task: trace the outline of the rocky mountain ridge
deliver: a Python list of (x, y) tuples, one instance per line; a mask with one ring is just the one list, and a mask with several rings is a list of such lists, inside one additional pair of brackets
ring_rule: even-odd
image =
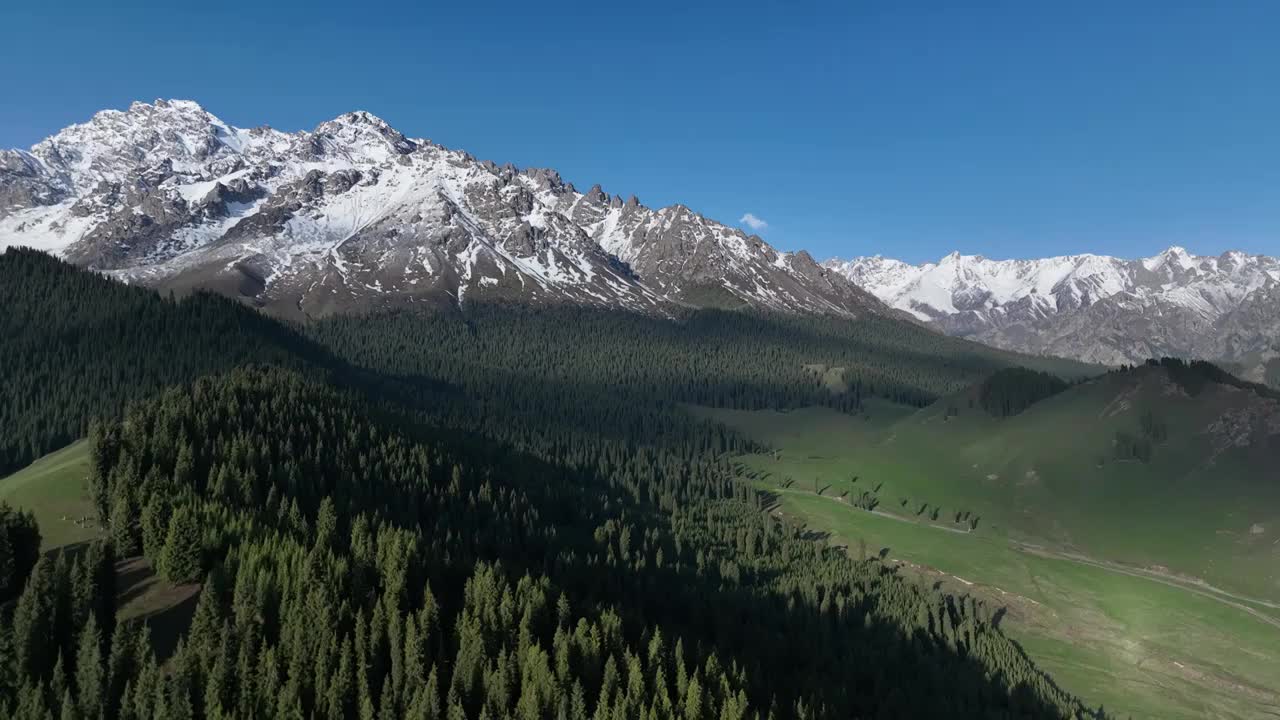
[(1029, 260), (996, 260), (953, 253), (936, 262), (917, 265), (879, 256), (828, 260), (822, 265), (841, 274), (889, 304), (951, 334), (1018, 351), (1066, 356), (1106, 364), (1131, 363), (1166, 355), (1236, 362), (1250, 379), (1264, 381), (1265, 366), (1280, 354), (1280, 259), (1234, 251), (1217, 256), (1196, 256), (1177, 246), (1151, 257), (1133, 260), (1088, 254)]
[(201, 287), (239, 296), (281, 314), (308, 316), (417, 304), (463, 304), (473, 298), (512, 298), (534, 302), (565, 302), (663, 313), (684, 305), (750, 306), (773, 310), (851, 315), (890, 312), (879, 301), (804, 252), (780, 252), (756, 236), (711, 220), (681, 205), (653, 209), (594, 187), (582, 193), (552, 170), (500, 165), (403, 134), (368, 112), (351, 112), (302, 132), (231, 127), (192, 101), (160, 101), (100, 112), (86, 123), (73, 125), (27, 150), (0, 151), (0, 246), (30, 245), (131, 282), (178, 289)]

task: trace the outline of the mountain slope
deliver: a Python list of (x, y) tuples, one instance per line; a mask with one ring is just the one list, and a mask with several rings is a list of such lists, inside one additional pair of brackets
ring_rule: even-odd
[[(853, 353), (867, 343), (918, 344), (869, 330), (859, 342), (821, 342), (843, 325), (867, 324), (976, 353), (973, 357), (916, 356), (942, 366), (933, 381), (949, 385), (1005, 355), (904, 323), (723, 311), (691, 312), (688, 325), (656, 317), (575, 307), (520, 307), (485, 313), (395, 313), (387, 320), (341, 316), (308, 325), (338, 352), (357, 350), (405, 375), (437, 370), (475, 401), (472, 423), (436, 405), (438, 397), (396, 393), (394, 406), (346, 381), (340, 364), (310, 357), (321, 352), (275, 319), (207, 293), (174, 302), (76, 268), (40, 252), (9, 250), (0, 287), (22, 294), (11, 335), (27, 338), (3, 387), (17, 400), (0, 406), (71, 418), (96, 402), (107, 418), (65, 456), (88, 471), (26, 472), (0, 480), (0, 491), (56, 523), (47, 537), (67, 543), (71, 518), (85, 535), (109, 534), (113, 546), (90, 545), (86, 561), (38, 563), (12, 613), (0, 613), (0, 642), (14, 648), (15, 673), (0, 673), (0, 717), (43, 718), (51, 706), (128, 706), (140, 717), (359, 717), (371, 707), (390, 717), (550, 717), (1098, 717), (1044, 674), (998, 627), (994, 607), (911, 583), (877, 561), (859, 562), (766, 513), (756, 493), (734, 481), (722, 458), (755, 447), (723, 427), (694, 421), (671, 402), (677, 397), (770, 405), (809, 401), (830, 391), (801, 373), (788, 352)], [(137, 624), (114, 612), (113, 588), (132, 598), (140, 566), (197, 599)], [(145, 359), (164, 366), (207, 368), (215, 373), (158, 393), (138, 380)], [(104, 399), (103, 379), (132, 382), (123, 418)], [(617, 391), (639, 376), (668, 396)], [(97, 696), (87, 678), (122, 658)], [(95, 592), (80, 592), (84, 567), (101, 567)], [(909, 382), (924, 369), (887, 363)], [(110, 553), (132, 559), (117, 576)], [(55, 666), (80, 681), (65, 689)], [(218, 372), (236, 359), (258, 366)], [(618, 331), (628, 321), (649, 334)], [(588, 329), (615, 331), (602, 340)]]
[[(120, 555), (139, 553), (171, 583), (204, 582), (172, 657), (152, 653), (148, 624), (122, 622), (95, 591), (117, 584), (108, 562), (91, 591), (72, 593), (67, 563), (40, 562), (14, 612), (16, 672), (0, 676), (0, 715), (43, 718), (39, 703), (65, 697), (85, 705), (129, 706), (140, 717), (362, 717), (452, 717), (631, 717), (780, 718), (915, 717), (1101, 718), (1043, 674), (997, 626), (987, 606), (911, 583), (877, 561), (858, 562), (763, 513), (753, 494), (727, 491), (734, 483), (692, 436), (681, 454), (619, 447), (601, 458), (570, 467), (480, 443), (439, 438), (412, 423), (389, 423), (353, 398), (286, 371), (259, 369), (208, 377), (136, 406), (90, 441), (90, 493)], [(50, 687), (57, 660), (39, 641), (113, 637), (113, 653), (77, 653), (73, 688)], [(124, 656), (96, 696), (85, 670)], [(191, 672), (159, 672), (159, 663)]]
[(159, 101), (133, 104), (127, 111), (104, 111), (25, 150), (0, 151), (0, 245), (30, 245), (127, 280), (172, 288), (202, 287), (245, 298), (279, 312), (312, 316), (418, 303), (462, 304), (469, 298), (504, 298), (625, 308), (662, 313), (682, 304), (753, 307), (847, 315), (886, 311), (879, 302), (840, 276), (821, 267), (806, 253), (781, 253), (760, 240), (679, 206), (656, 209), (606, 194), (597, 186), (583, 194), (551, 170), (504, 167), (403, 134), (366, 112), (347, 113), (306, 132), (232, 128), (191, 101)]
[(16, 469), (42, 455), (84, 436), (91, 418), (118, 414), (128, 402), (141, 399), (167, 385), (188, 382), (201, 375), (250, 363), (267, 363), (294, 368), (338, 368), (325, 351), (289, 327), (225, 298), (201, 292), (174, 302), (143, 288), (129, 287), (35, 251), (10, 249), (0, 253), (0, 332), (5, 339), (0, 362), (0, 475)]
[[(7, 338), (0, 369), (0, 474), (83, 436), (91, 417), (116, 415), (127, 402), (204, 374), (251, 363), (279, 365), (317, 373), (397, 405), (430, 396), (433, 409), (453, 425), (505, 436), (513, 427), (507, 415), (491, 407), (480, 413), (455, 391), (470, 387), (471, 400), (488, 406), (494, 398), (524, 397), (542, 432), (553, 425), (569, 425), (593, 432), (624, 415), (635, 420), (624, 432), (650, 432), (656, 415), (670, 415), (675, 403), (690, 402), (748, 407), (820, 404), (854, 408), (862, 396), (878, 394), (921, 405), (1008, 365), (1025, 364), (1073, 378), (1090, 374), (1097, 369), (1069, 361), (1024, 357), (948, 337), (911, 324), (876, 316), (854, 319), (774, 313), (682, 310), (676, 318), (579, 306), (524, 307), (473, 302), (464, 313), (403, 312), (330, 318), (297, 328), (225, 298), (202, 292), (174, 300), (147, 288), (128, 286), (36, 251), (9, 248), (0, 255), (0, 334)], [(816, 363), (831, 368), (843, 388), (822, 387), (808, 367)]]
[[(958, 511), (978, 516), (980, 531), (1115, 562), (1204, 580), (1215, 586), (1273, 602), (1280, 601), (1280, 488), (1274, 470), (1280, 462), (1280, 394), (1240, 383), (1207, 364), (1186, 365), (1170, 360), (1165, 366), (1144, 364), (1081, 383), (1034, 403), (1010, 418), (985, 409), (981, 384), (946, 398), (888, 427), (876, 441), (856, 450), (850, 471), (873, 484), (884, 483), (878, 495), (889, 511), (912, 516), (922, 503), (941, 510), (942, 521), (950, 524)], [(837, 481), (834, 494), (846, 489)]]
[[(894, 307), (905, 310), (949, 333), (1019, 351), (1067, 356), (1107, 364), (1141, 362), (1146, 357), (1170, 355), (1235, 360), (1261, 353), (1269, 357), (1280, 328), (1280, 259), (1229, 252), (1217, 257), (1195, 256), (1176, 246), (1152, 258), (1129, 260), (1087, 254), (1032, 260), (996, 260), (953, 253), (935, 263), (913, 265), (878, 256), (823, 263)], [(1263, 380), (1260, 365), (1246, 373), (1254, 380)]]
[[(1280, 701), (1280, 575), (1275, 464), (1280, 458), (1280, 427), (1247, 419), (1274, 401), (1211, 379), (1215, 373), (1144, 366), (1055, 392), (1033, 376), (1005, 373), (1005, 393), (977, 386), (921, 411), (870, 402), (856, 418), (817, 408), (782, 413), (702, 409), (770, 449), (740, 458), (740, 473), (777, 498), (776, 509), (845, 545), (855, 556), (880, 550), (906, 574), (993, 600), (1008, 610), (1002, 625), (1067, 688), (1090, 688), (1091, 696), (1121, 718), (1259, 718)], [(1149, 412), (1152, 441), (1145, 461), (1129, 458)], [(1042, 399), (1029, 405), (983, 402), (989, 399)]]

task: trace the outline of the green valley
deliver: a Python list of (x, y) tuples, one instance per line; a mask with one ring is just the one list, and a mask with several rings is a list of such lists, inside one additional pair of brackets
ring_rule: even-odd
[(493, 4), (256, 4), (249, 13), (213, 3), (144, 7), (11, 1), (0, 14), (6, 104), (0, 113), (0, 720), (1280, 720), (1280, 206), (1276, 201), (1280, 3), (1192, 3), (1174, 8), (1032, 3)]
[[(1005, 609), (1001, 624), (1069, 690), (1087, 691), (1112, 711), (1141, 718), (1266, 717), (1280, 705), (1280, 603), (1277, 489), (1272, 470), (1277, 448), (1270, 397), (1216, 382), (1182, 387), (1166, 367), (1143, 366), (1067, 388), (1010, 417), (998, 418), (983, 410), (974, 387), (920, 410), (885, 402), (867, 402), (856, 416), (819, 408), (759, 412), (690, 408), (697, 415), (720, 420), (766, 446), (767, 451), (739, 457), (739, 473), (774, 498), (774, 510), (825, 534), (852, 556), (880, 557), (899, 572)], [(1163, 425), (1146, 461), (1119, 457), (1118, 433), (1142, 436), (1143, 419)]]
[(830, 413), (856, 413), (894, 399), (924, 405), (1023, 362), (1079, 378), (1089, 366), (999, 352), (885, 318), (839, 321), (751, 312), (699, 311), (663, 318), (584, 308), (473, 306), (464, 314), (391, 313), (289, 326), (230, 301), (202, 294), (177, 299), (118, 284), (32, 251), (0, 255), (8, 328), (21, 336), (21, 353), (4, 355), (4, 462), (23, 467), (0, 482), (0, 711), (11, 717), (207, 718), (684, 718), (749, 720), (862, 717), (1103, 718), (1089, 687), (1067, 690), (1000, 628), (997, 606), (931, 587), (829, 547), (785, 517), (770, 516), (765, 496), (737, 477), (729, 459), (765, 450), (747, 434), (681, 412), (687, 402), (744, 410), (822, 406)]

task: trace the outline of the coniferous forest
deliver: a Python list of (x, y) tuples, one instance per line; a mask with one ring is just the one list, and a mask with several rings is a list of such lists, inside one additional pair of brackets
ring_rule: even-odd
[(1025, 368), (1015, 367), (995, 372), (978, 386), (978, 398), (982, 408), (992, 415), (998, 417), (1009, 417), (1020, 413), (1035, 403), (1064, 391), (1069, 386), (1063, 380), (1049, 373), (1032, 371)]
[[(76, 552), (38, 554), (39, 531), (29, 515), (0, 507), (0, 715), (16, 718), (416, 718), (465, 719), (1099, 717), (1102, 713), (1057, 687), (997, 626), (990, 607), (907, 581), (877, 559), (857, 560), (766, 511), (767, 499), (735, 479), (727, 458), (752, 444), (722, 426), (692, 419), (682, 404), (768, 409), (820, 404), (850, 412), (872, 395), (921, 405), (1023, 360), (890, 320), (837, 321), (716, 311), (663, 320), (564, 308), (476, 307), (455, 315), (396, 314), (285, 326), (233, 302), (199, 294), (174, 300), (85, 273), (39, 253), (10, 250), (0, 257), (5, 337), (19, 337), (20, 351), (3, 353), (3, 461), (9, 470), (81, 436), (90, 438), (88, 492), (105, 534)], [(161, 642), (147, 623), (117, 618), (118, 572), (125, 559), (141, 559), (170, 583), (199, 585), (193, 618), (173, 642)], [(803, 369), (813, 362), (843, 369), (843, 388), (824, 384)], [(1070, 375), (1080, 367), (1037, 367)]]

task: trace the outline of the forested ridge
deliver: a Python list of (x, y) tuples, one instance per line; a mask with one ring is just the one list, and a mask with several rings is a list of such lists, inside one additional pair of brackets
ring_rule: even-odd
[[(855, 321), (824, 317), (799, 317), (704, 309), (673, 320), (584, 308), (473, 305), (463, 314), (392, 313), (365, 317), (334, 316), (306, 327), (307, 335), (352, 364), (398, 375), (438, 378), (460, 387), (478, 407), (471, 416), (486, 421), (486, 432), (509, 438), (528, 433), (596, 438), (602, 435), (660, 443), (673, 425), (685, 422), (673, 409), (682, 402), (743, 409), (784, 408), (823, 405), (846, 411), (857, 411), (864, 397), (877, 396), (920, 407), (978, 381), (1018, 360), (1076, 377), (1089, 371), (1089, 366), (1055, 359), (1023, 358), (941, 335), (911, 324), (872, 316)], [(816, 363), (842, 370), (843, 388), (832, 388), (807, 368)]]
[[(755, 493), (735, 483), (714, 452), (693, 463), (668, 452), (618, 453), (603, 447), (590, 472), (565, 471), (526, 456), (454, 448), (373, 424), (354, 399), (285, 371), (263, 369), (204, 379), (132, 409), (121, 422), (94, 427), (92, 464), (95, 502), (108, 519), (111, 546), (99, 556), (140, 551), (175, 582), (207, 578), (189, 635), (163, 667), (145, 642), (145, 627), (112, 627), (110, 615), (86, 610), (110, 603), (76, 590), (76, 577), (103, 573), (45, 558), (37, 566), (12, 615), (15, 667), (7, 694), (19, 718), (72, 709), (83, 717), (684, 717), (1064, 717), (1084, 710), (1046, 678), (991, 623), (989, 611), (971, 600), (946, 597), (902, 580), (876, 561), (856, 562), (762, 512)], [(112, 586), (110, 578), (98, 579), (99, 596)]]
[(11, 247), (0, 254), (0, 335), (4, 342), (0, 360), (0, 476), (85, 435), (92, 416), (119, 414), (127, 400), (145, 396), (165, 386), (192, 380), (200, 375), (257, 361), (289, 366), (300, 366), (302, 356), (318, 357), (321, 353), (292, 329), (228, 299), (202, 292), (177, 300), (146, 289), (130, 287), (32, 250)]
[[(687, 402), (738, 408), (788, 407), (821, 404), (852, 411), (869, 394), (921, 406), (1019, 361), (1067, 375), (1089, 371), (1080, 363), (1016, 356), (951, 338), (905, 323), (874, 317), (853, 321), (708, 310), (674, 320), (580, 308), (530, 308), (512, 305), (469, 306), (466, 314), (393, 313), (366, 317), (337, 317), (297, 329), (221, 296), (199, 293), (176, 299), (88, 272), (38, 251), (10, 248), (0, 255), (0, 329), (6, 339), (0, 367), (0, 474), (8, 473), (86, 434), (91, 417), (118, 415), (128, 400), (145, 398), (161, 388), (253, 362), (293, 367), (384, 397), (391, 404), (428, 407), (435, 423), (507, 437), (532, 433), (547, 441), (548, 425), (599, 435), (653, 439), (665, 437), (663, 428), (683, 421), (669, 412), (674, 404)], [(812, 362), (843, 368), (846, 390), (834, 391), (803, 368)], [(467, 390), (465, 397), (451, 396), (454, 386)]]
[(997, 371), (980, 383), (977, 392), (980, 405), (990, 414), (997, 417), (1008, 417), (1019, 414), (1034, 404), (1064, 391), (1069, 387), (1064, 380), (1045, 372), (1038, 372), (1019, 367)]
[(292, 326), (217, 294), (198, 292), (179, 298), (120, 283), (34, 250), (12, 247), (0, 254), (0, 333), (5, 342), (0, 356), (0, 476), (86, 435), (91, 418), (119, 416), (129, 401), (145, 398), (168, 386), (190, 382), (203, 375), (255, 363), (288, 367), (409, 406), (433, 400), (434, 410), (462, 423), (461, 397), (446, 405), (453, 388), (431, 379), (369, 372), (345, 362)]
[[(816, 320), (699, 312), (676, 323), (587, 311), (480, 307), (461, 317), (401, 315), (328, 321), (297, 331), (215, 298), (172, 301), (150, 296), (159, 316), (190, 303), (230, 316), (217, 327), (264, 338), (261, 355), (246, 341), (247, 368), (236, 353), (206, 344), (211, 357), (188, 378), (154, 369), (147, 386), (96, 394), (65, 411), (54, 393), (43, 413), (91, 426), (92, 500), (108, 536), (82, 553), (46, 555), (7, 574), (13, 597), (0, 611), (0, 700), (14, 718), (588, 718), (1100, 717), (1053, 684), (991, 621), (991, 608), (907, 582), (877, 560), (857, 561), (764, 511), (767, 499), (733, 479), (728, 457), (755, 448), (733, 432), (678, 411), (681, 402), (769, 408), (823, 403), (850, 410), (872, 392), (920, 403), (986, 376), (1005, 360), (941, 339), (952, 353), (929, 369), (930, 333), (893, 324), (829, 327)], [(116, 559), (140, 555), (173, 583), (202, 582), (195, 620), (171, 656), (142, 623), (115, 621)], [(39, 278), (27, 290), (67, 282), (108, 317), (119, 292), (141, 293), (33, 254), (17, 263)], [(18, 377), (71, 380), (89, 356), (68, 351), (42, 360), (48, 371)], [(801, 364), (816, 361), (847, 368), (845, 392), (822, 385)], [(126, 377), (129, 351), (122, 347), (99, 354), (100, 372)], [(6, 525), (32, 559), (28, 517), (8, 512)], [(31, 318), (41, 313), (41, 298), (21, 297)], [(45, 426), (26, 436), (52, 443)], [(55, 286), (46, 297), (76, 297)], [(144, 350), (152, 335), (133, 336)]]
[[(1253, 392), (1259, 397), (1280, 400), (1280, 390), (1261, 384), (1244, 381), (1211, 362), (1200, 360), (1187, 361), (1180, 358), (1164, 357), (1158, 359), (1152, 358), (1146, 361), (1145, 367), (1159, 367), (1165, 369), (1173, 381), (1191, 396), (1197, 395), (1206, 387), (1212, 385), (1223, 385)], [(1122, 367), (1118, 372), (1133, 371), (1136, 367)]]
[[(860, 397), (874, 395), (920, 406), (979, 381), (999, 369), (1020, 365), (1074, 377), (1091, 375), (1092, 367), (1066, 360), (1015, 355), (953, 338), (905, 322), (872, 315), (853, 320), (821, 316), (791, 316), (748, 311), (700, 310), (672, 319), (578, 307), (475, 304), (458, 314), (395, 312), (369, 316), (333, 316), (306, 328), (309, 335), (348, 359), (363, 365), (406, 373), (426, 371), (434, 377), (465, 378), (476, 372), (503, 372), (517, 379), (534, 374), (555, 377), (569, 384), (612, 388), (647, 396), (747, 409), (824, 403), (839, 408), (855, 405)], [(804, 366), (815, 363), (842, 369), (847, 392), (835, 394), (814, 379)]]

